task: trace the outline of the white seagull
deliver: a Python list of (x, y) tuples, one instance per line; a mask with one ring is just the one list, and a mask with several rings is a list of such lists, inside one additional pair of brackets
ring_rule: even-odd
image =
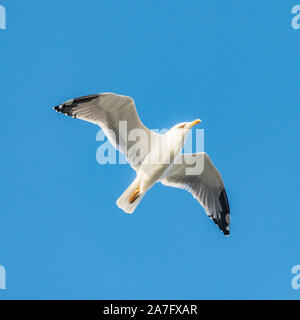
[[(160, 182), (164, 185), (188, 190), (199, 201), (206, 213), (215, 223), (225, 235), (229, 235), (230, 215), (229, 205), (224, 185), (220, 174), (206, 153), (182, 154), (183, 145), (189, 130), (200, 121), (199, 119), (189, 122), (178, 123), (165, 134), (159, 134), (145, 127), (138, 116), (134, 101), (131, 97), (119, 95), (112, 93), (102, 93), (86, 96), (70, 100), (53, 108), (58, 112), (96, 124), (100, 126), (113, 146), (125, 154), (128, 162), (136, 172), (136, 178), (116, 202), (119, 208), (131, 214), (135, 209), (145, 194), (156, 182)], [(142, 144), (128, 138), (129, 133), (135, 131), (144, 133), (144, 140)], [(195, 172), (188, 171), (194, 163), (200, 163), (201, 170)], [(119, 127), (120, 122), (126, 123), (127, 127), (126, 133), (122, 133)]]

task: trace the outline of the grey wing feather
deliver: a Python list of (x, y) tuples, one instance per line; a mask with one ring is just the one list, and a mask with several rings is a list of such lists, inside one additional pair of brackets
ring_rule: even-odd
[[(180, 188), (189, 191), (200, 203), (209, 217), (214, 221), (225, 235), (229, 235), (230, 217), (230, 209), (224, 185), (221, 176), (206, 153), (198, 153), (196, 154), (183, 154), (179, 162), (181, 163), (174, 164), (161, 181), (165, 185)], [(196, 163), (200, 164), (198, 172), (197, 174), (189, 174), (187, 169), (191, 169), (191, 164)]]
[[(53, 108), (58, 112), (96, 124), (101, 127), (111, 143), (118, 149), (126, 155), (128, 161), (133, 168), (137, 170), (142, 162), (145, 155), (150, 151), (151, 139), (160, 139), (161, 135), (158, 134), (145, 127), (141, 121), (137, 113), (134, 101), (131, 97), (119, 95), (112, 93), (103, 93), (99, 94), (75, 98)], [(148, 144), (147, 149), (144, 155), (138, 155), (138, 147), (136, 147), (136, 141), (129, 141), (127, 136), (123, 136), (119, 131), (119, 125), (120, 121), (126, 122), (128, 134), (132, 129), (141, 129), (146, 135), (148, 139)]]

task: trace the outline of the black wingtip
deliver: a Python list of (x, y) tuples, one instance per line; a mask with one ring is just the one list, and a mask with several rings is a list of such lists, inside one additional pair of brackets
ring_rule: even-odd
[(77, 103), (79, 102), (83, 103), (81, 102), (88, 102), (94, 99), (99, 97), (99, 94), (91, 94), (93, 95), (88, 95), (80, 97), (73, 99), (73, 102)]
[(227, 237), (231, 236), (230, 235), (230, 232), (226, 230), (222, 232), (224, 233), (223, 234)]
[(220, 194), (219, 199), (221, 206), (222, 210), (221, 214), (221, 218), (219, 222), (219, 226), (225, 236), (229, 236), (230, 234), (229, 227), (230, 229), (230, 209), (227, 196), (225, 189), (223, 189)]
[(217, 216), (215, 217), (211, 217), (214, 222), (219, 228), (222, 233), (227, 237), (230, 235), (230, 210), (228, 201), (225, 189), (223, 190), (222, 190), (219, 196), (219, 202), (221, 206), (221, 210)]
[(220, 230), (223, 234), (223, 235), (228, 236), (230, 235), (230, 233), (229, 229), (226, 229), (230, 227), (222, 222), (224, 221), (214, 218), (213, 219), (214, 223), (218, 226)]
[(92, 94), (94, 95), (89, 95), (76, 98), (69, 100), (66, 102), (60, 105), (53, 107), (53, 109), (57, 112), (65, 114), (73, 117), (76, 118), (76, 114), (75, 114), (74, 110), (77, 106), (81, 104), (88, 103), (93, 100), (99, 97), (99, 94)]

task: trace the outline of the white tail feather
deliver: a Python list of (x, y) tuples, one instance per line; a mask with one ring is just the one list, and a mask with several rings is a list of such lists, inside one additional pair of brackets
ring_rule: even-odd
[(137, 177), (124, 192), (119, 198), (116, 202), (117, 206), (127, 213), (131, 213), (130, 214), (135, 210), (139, 203), (142, 199), (145, 194), (140, 191), (138, 198), (133, 202), (131, 204), (129, 201), (130, 198), (133, 193), (139, 185), (140, 183), (140, 181)]

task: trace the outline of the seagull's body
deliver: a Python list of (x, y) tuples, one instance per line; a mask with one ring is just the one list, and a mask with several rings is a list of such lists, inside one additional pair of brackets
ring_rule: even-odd
[[(198, 119), (192, 122), (185, 122), (176, 125), (165, 134), (159, 134), (145, 127), (139, 118), (132, 98), (111, 93), (102, 93), (70, 100), (54, 108), (58, 112), (96, 124), (101, 127), (111, 143), (118, 149), (126, 155), (127, 160), (136, 173), (136, 178), (117, 201), (117, 205), (127, 213), (133, 212), (145, 194), (155, 183), (160, 182), (165, 185), (184, 189), (192, 193), (204, 208), (207, 214), (218, 226), (225, 235), (229, 235), (230, 211), (225, 189), (221, 176), (206, 153), (188, 154), (181, 154), (186, 137), (191, 127), (200, 122)], [(202, 169), (189, 175), (188, 170), (194, 163), (202, 163)], [(130, 138), (131, 133), (137, 133), (143, 138), (143, 143), (139, 145), (135, 139)], [(119, 123), (126, 123), (127, 130), (124, 134), (119, 128)]]

